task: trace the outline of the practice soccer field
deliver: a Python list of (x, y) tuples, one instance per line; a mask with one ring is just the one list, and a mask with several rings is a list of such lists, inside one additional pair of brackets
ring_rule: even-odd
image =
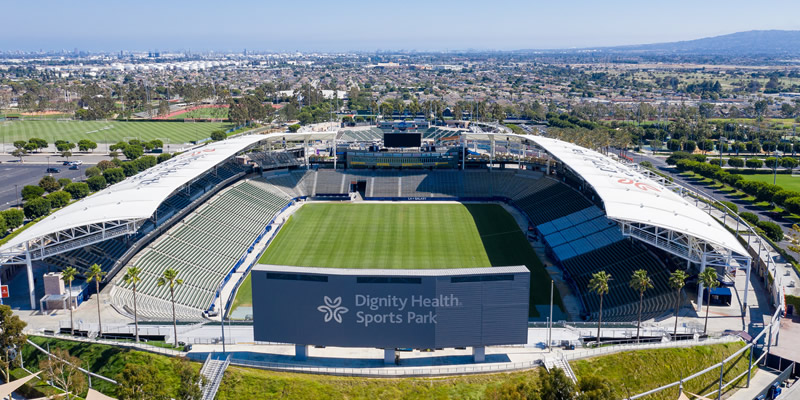
[[(468, 268), (498, 266), (526, 265), (531, 272), (531, 316), (539, 316), (533, 305), (549, 304), (550, 278), (515, 220), (502, 206), (493, 204), (360, 204), (310, 203), (300, 208), (283, 227), (259, 261), (263, 264), (341, 268), (381, 268), (414, 269)], [(249, 276), (239, 289), (233, 307), (251, 305)], [(559, 294), (555, 293), (556, 304), (561, 304)]]
[[(789, 174), (776, 174), (775, 179), (776, 184), (787, 190), (800, 191), (800, 176), (793, 176)], [(742, 174), (745, 180), (765, 182), (771, 184), (773, 183), (773, 173), (764, 173), (762, 174)]]
[(161, 122), (145, 121), (137, 122), (115, 121), (61, 121), (47, 120), (24, 121), (10, 121), (0, 122), (0, 133), (3, 143), (11, 143), (18, 140), (27, 140), (34, 137), (40, 138), (52, 143), (56, 140), (63, 140), (71, 142), (87, 139), (100, 143), (116, 143), (125, 139), (137, 138), (143, 141), (149, 141), (155, 139), (160, 139), (167, 143), (168, 138), (170, 144), (180, 144), (202, 139), (208, 138), (213, 130), (232, 128), (230, 123), (205, 122)]

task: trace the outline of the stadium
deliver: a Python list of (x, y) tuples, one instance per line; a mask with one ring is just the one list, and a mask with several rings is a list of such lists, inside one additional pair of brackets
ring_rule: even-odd
[[(735, 269), (745, 269), (749, 280), (751, 256), (728, 230), (697, 204), (686, 200), (666, 180), (622, 159), (543, 136), (513, 134), (499, 125), (462, 128), (387, 126), (242, 136), (194, 147), (171, 159), (56, 212), (17, 235), (0, 248), (3, 267), (15, 275), (11, 283), (18, 292), (27, 287), (23, 300), (36, 310), (55, 299), (45, 292), (42, 275), (75, 266), (82, 279), (94, 263), (107, 272), (103, 283), (109, 306), (121, 315), (154, 321), (171, 321), (173, 308), (178, 321), (192, 323), (228, 317), (254, 319), (257, 333), (261, 315), (298, 312), (307, 283), (346, 275), (376, 284), (418, 280), (446, 278), (476, 283), (464, 292), (509, 293), (493, 305), (510, 309), (508, 318), (481, 303), (483, 324), (517, 324), (545, 320), (550, 312), (551, 279), (557, 282), (554, 319), (598, 320), (601, 297), (587, 289), (593, 273), (606, 271), (616, 278), (602, 304), (603, 321), (636, 321), (640, 294), (628, 286), (628, 278), (636, 269), (645, 269), (654, 282), (640, 310), (646, 319), (662, 315), (675, 308), (675, 295), (667, 280), (672, 271), (685, 268), (691, 276), (708, 266), (716, 267), (720, 281), (730, 285)], [(430, 343), (372, 343), (366, 335), (362, 347), (400, 347), (431, 348), (515, 344), (526, 339), (518, 335), (501, 341), (445, 340), (447, 333), (437, 332)], [(177, 270), (183, 282), (174, 292), (157, 281), (168, 267)], [(307, 345), (337, 345), (337, 341), (292, 341), (285, 331), (263, 339)], [(136, 291), (121, 278), (132, 265), (143, 271)], [(261, 287), (250, 273), (282, 274), (282, 281)], [(79, 294), (70, 294), (84, 300), (90, 287), (78, 279)], [(372, 296), (392, 296), (390, 289), (377, 288)], [(278, 294), (299, 296), (293, 302), (274, 297)], [(524, 274), (513, 287), (509, 274)], [(103, 332), (82, 332), (89, 337)], [(268, 301), (271, 309), (258, 308)]]

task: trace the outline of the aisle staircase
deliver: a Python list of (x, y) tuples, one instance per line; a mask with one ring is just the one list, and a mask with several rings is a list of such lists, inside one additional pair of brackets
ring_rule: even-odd
[(229, 365), (231, 356), (229, 354), (224, 360), (214, 358), (209, 354), (199, 373), (206, 378), (206, 382), (204, 386), (202, 386), (202, 400), (213, 400), (220, 385), (225, 371)]
[(556, 368), (562, 369), (567, 377), (572, 380), (573, 383), (577, 383), (577, 378), (573, 371), (568, 362), (562, 353), (558, 352), (544, 357), (544, 365), (547, 371), (549, 372)]

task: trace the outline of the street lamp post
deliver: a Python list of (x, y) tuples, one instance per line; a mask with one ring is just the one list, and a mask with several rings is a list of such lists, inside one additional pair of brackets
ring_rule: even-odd
[(50, 168), (50, 156), (47, 156), (47, 170), (49, 175), (52, 176), (52, 174)]

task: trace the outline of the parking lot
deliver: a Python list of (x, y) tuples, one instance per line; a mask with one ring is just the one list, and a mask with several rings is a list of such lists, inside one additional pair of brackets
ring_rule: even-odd
[[(4, 210), (14, 206), (20, 200), (19, 195), (22, 188), (26, 185), (37, 185), (40, 179), (46, 175), (47, 164), (22, 164), (10, 162), (3, 162), (0, 166), (0, 178), (4, 184), (0, 188), (0, 210)], [(61, 172), (52, 174), (54, 178), (58, 179), (63, 178), (68, 178), (74, 181), (81, 180), (84, 176), (84, 170), (90, 166), (86, 164), (80, 165), (78, 170), (70, 170), (68, 166), (64, 166), (59, 163), (53, 162), (50, 167), (58, 168)]]

